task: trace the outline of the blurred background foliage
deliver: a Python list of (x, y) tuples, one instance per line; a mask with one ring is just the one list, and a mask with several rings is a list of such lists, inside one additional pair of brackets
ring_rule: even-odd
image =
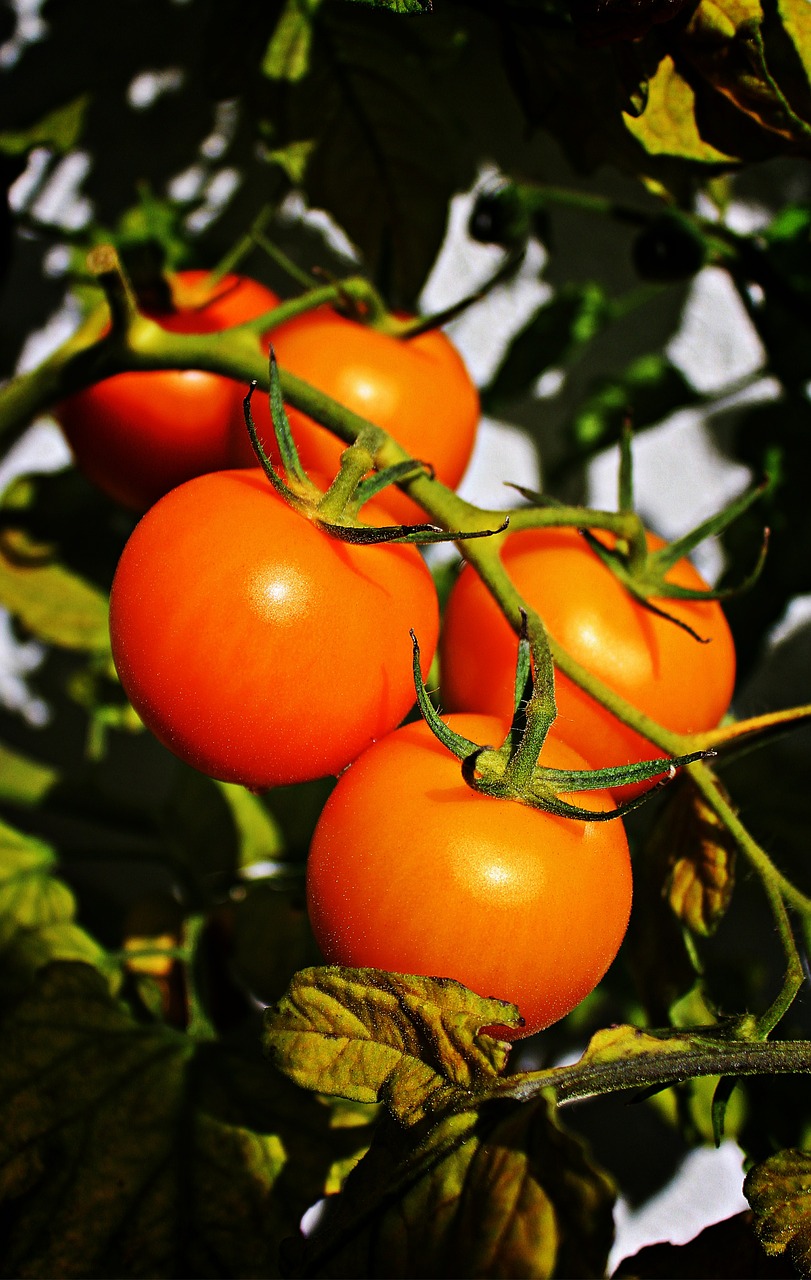
[[(811, 701), (808, 610), (811, 581), (809, 386), (811, 375), (811, 20), (806, 0), (452, 0), (352, 3), (336, 0), (47, 0), (39, 4), (0, 4), (0, 370), (7, 379), (51, 350), (99, 298), (83, 264), (92, 245), (114, 241), (136, 285), (164, 268), (215, 265), (239, 248), (238, 268), (286, 295), (294, 291), (277, 250), (308, 272), (367, 271), (393, 307), (445, 306), (507, 265), (507, 276), (452, 329), (480, 379), (484, 411), (530, 441), (546, 488), (571, 501), (594, 493), (595, 467), (630, 416), (640, 441), (681, 420), (713, 466), (689, 476), (696, 493), (767, 478), (765, 497), (723, 537), (722, 571), (737, 581), (755, 560), (765, 523), (772, 529), (770, 554), (758, 587), (728, 607), (740, 658), (740, 713)], [(4, 704), (0, 709), (0, 996), (9, 1044), (0, 1109), (4, 1274), (277, 1274), (277, 1247), (324, 1189), (334, 1190), (367, 1141), (368, 1113), (294, 1093), (258, 1060), (258, 1009), (281, 996), (293, 972), (318, 960), (304, 914), (302, 864), (328, 782), (257, 797), (192, 774), (143, 732), (116, 685), (106, 634), (106, 590), (133, 519), (95, 491), (56, 455), (6, 487), (0, 502), (0, 595), (8, 630)], [(673, 853), (678, 794), (631, 824), (636, 848), (649, 850), (628, 945), (601, 988), (566, 1020), (519, 1051), (517, 1066), (571, 1056), (596, 1027), (625, 1019), (681, 1026), (767, 1003), (781, 966), (764, 903), (746, 881), (707, 929), (681, 919), (663, 893)], [(688, 1148), (712, 1140), (707, 1082), (692, 1083), (627, 1108), (603, 1101), (569, 1113), (632, 1206), (665, 1183)], [(807, 892), (807, 733), (731, 763), (725, 777), (754, 832)], [(726, 1128), (755, 1157), (811, 1141), (808, 1090), (761, 1080), (734, 1093)], [(678, 338), (698, 295), (729, 318), (729, 352), (717, 364), (685, 361)], [(571, 1210), (546, 1274), (567, 1266), (589, 1210), (585, 1194)], [(787, 1033), (809, 1035), (807, 994), (794, 1007)], [(683, 533), (692, 508), (679, 489), (667, 518)], [(727, 1241), (714, 1254), (717, 1275), (740, 1259)], [(584, 1262), (580, 1274), (601, 1274), (603, 1237)], [(84, 961), (98, 973), (42, 969), (53, 961)], [(99, 1210), (120, 1170), (115, 1212)], [(643, 514), (656, 518), (656, 495), (644, 489)], [(48, 1082), (65, 1070), (60, 1098)]]

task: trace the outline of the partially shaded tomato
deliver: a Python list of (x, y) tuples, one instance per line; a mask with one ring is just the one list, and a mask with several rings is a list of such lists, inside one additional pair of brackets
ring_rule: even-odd
[[(233, 380), (197, 369), (124, 373), (104, 380), (64, 400), (55, 411), (78, 465), (90, 481), (116, 500), (135, 511), (143, 511), (173, 487), (196, 475), (229, 467), (252, 465), (254, 458), (240, 407), (245, 388)], [(192, 303), (187, 299), (204, 284), (207, 272), (187, 270), (175, 278), (179, 294), (188, 300), (176, 310), (150, 315), (168, 332), (215, 333), (261, 314), (278, 304), (278, 297), (258, 282), (238, 276), (224, 276), (211, 293)]]
[[(701, 643), (673, 622), (653, 614), (631, 596), (574, 528), (524, 531), (507, 537), (502, 552), (503, 565), (527, 603), (540, 614), (551, 636), (574, 659), (637, 708), (670, 730), (687, 734), (713, 728), (728, 709), (734, 687), (735, 655), (731, 633), (719, 602), (666, 599), (654, 602), (693, 628), (706, 643)], [(479, 577), (466, 567), (452, 589), (444, 620), (441, 647), (442, 698), (451, 710), (478, 710), (508, 715), (513, 697), (517, 638)], [(559, 733), (598, 768), (656, 758), (663, 752), (620, 721), (560, 672), (555, 675)], [(670, 582), (703, 590), (707, 585), (689, 561), (681, 559), (668, 576)], [(649, 546), (659, 548), (663, 541), (649, 534)]]
[[(278, 363), (343, 405), (389, 432), (413, 457), (431, 463), (439, 480), (453, 488), (461, 479), (472, 453), (479, 415), (479, 396), (458, 352), (444, 333), (436, 329), (407, 340), (389, 336), (342, 316), (328, 308), (320, 308), (279, 326), (271, 336)], [(288, 406), (289, 421), (305, 468), (335, 474), (345, 443), (306, 415)], [(255, 396), (254, 415), (273, 457), (278, 459), (266, 398)], [(402, 521), (418, 521), (423, 515), (415, 503), (393, 492), (389, 501)]]

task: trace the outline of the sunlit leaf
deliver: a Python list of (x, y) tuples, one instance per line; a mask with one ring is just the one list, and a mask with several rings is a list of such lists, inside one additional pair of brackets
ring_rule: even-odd
[(90, 102), (90, 97), (85, 94), (50, 112), (34, 124), (23, 130), (0, 132), (0, 152), (10, 155), (19, 155), (39, 146), (48, 147), (62, 154), (76, 146), (81, 137), (86, 113)]
[(433, 6), (431, 0), (353, 0), (354, 3), (361, 3), (377, 8), (387, 9), (396, 13), (423, 13), (430, 12)]
[(47, 643), (71, 649), (103, 654), (109, 650), (108, 605), (104, 593), (54, 560), (48, 549), (40, 548), (20, 530), (5, 529), (0, 540), (0, 603), (35, 637)]
[(45, 797), (58, 778), (58, 772), (54, 769), (21, 754), (0, 743), (0, 800), (21, 805), (36, 805)]
[(37, 970), (54, 960), (78, 960), (106, 969), (110, 968), (104, 950), (75, 922), (76, 905), (73, 893), (54, 873), (57, 861), (55, 852), (50, 846), (0, 823), (0, 992), (6, 995), (25, 987)]
[(109, 995), (95, 973), (83, 966), (59, 965), (47, 971), (38, 990), (15, 1008), (3, 1025), (4, 1055), (0, 1070), (0, 1190), (5, 1198), (4, 1268), (10, 1274), (74, 1276), (276, 1276), (278, 1241), (295, 1229), (302, 1211), (319, 1195), (342, 1133), (329, 1134), (327, 1109), (293, 1089), (262, 1062), (161, 1029), (137, 1024)]
[(297, 186), (303, 185), (305, 179), (307, 166), (316, 144), (314, 139), (293, 141), (284, 148), (272, 149), (264, 153), (268, 163), (278, 165), (285, 173), (291, 182)]
[(454, 1093), (500, 1073), (507, 1061), (508, 1045), (479, 1030), (494, 1024), (516, 1024), (514, 1007), (495, 1000), (478, 997), (454, 981), (386, 973), (377, 969), (312, 968), (296, 975), (287, 994), (268, 1015), (264, 1039), (277, 1066), (299, 1085), (363, 1102), (383, 1100), (396, 1115), (414, 1122)]
[(704, 139), (696, 120), (696, 100), (694, 88), (679, 72), (672, 57), (667, 54), (661, 61), (654, 75), (649, 81), (647, 105), (641, 115), (636, 116), (626, 113), (624, 117), (626, 128), (648, 153), (655, 156), (667, 155), (710, 164), (728, 161), (733, 158)]
[(287, 0), (286, 4), (266, 51), (262, 66), (263, 73), (271, 79), (294, 81), (302, 79), (308, 72), (312, 39), (312, 19), (322, 0)]
[(755, 1228), (761, 1243), (768, 1254), (775, 1255), (788, 1251), (800, 1274), (807, 1276), (811, 1274), (811, 1153), (797, 1150), (785, 1150), (754, 1166), (748, 1173), (744, 1183), (744, 1193), (754, 1213)]
[(335, 1277), (351, 1275), (509, 1277), (602, 1275), (613, 1234), (611, 1183), (589, 1160), (581, 1144), (554, 1124), (543, 1098), (527, 1106), (493, 1105), (480, 1114), (469, 1112), (444, 1117), (437, 1125), (421, 1128), (419, 1144), (405, 1151), (393, 1126), (384, 1127), (315, 1232), (303, 1256), (305, 1274)]

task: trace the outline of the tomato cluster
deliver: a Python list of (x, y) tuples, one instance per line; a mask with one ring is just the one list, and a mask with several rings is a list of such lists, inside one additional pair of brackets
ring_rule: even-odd
[[(625, 831), (607, 791), (578, 792), (574, 803), (600, 817), (572, 819), (482, 794), (464, 783), (459, 764), (421, 721), (397, 728), (414, 703), (409, 630), (420, 636), (424, 677), (440, 643), (442, 695), (453, 711), (451, 726), (475, 743), (499, 745), (511, 711), (517, 639), (478, 576), (468, 566), (453, 587), (439, 640), (439, 610), (433, 581), (416, 547), (400, 543), (361, 545), (328, 535), (312, 512), (290, 505), (246, 455), (234, 429), (241, 389), (211, 374), (120, 374), (62, 405), (62, 421), (88, 474), (130, 506), (152, 505), (125, 547), (112, 588), (110, 621), (113, 652), (123, 687), (145, 723), (179, 757), (212, 776), (259, 789), (341, 774), (318, 822), (308, 862), (308, 903), (315, 937), (328, 961), (455, 978), (477, 992), (517, 1003), (526, 1035), (565, 1015), (596, 985), (619, 949), (631, 908), (631, 873)], [(735, 651), (718, 603), (669, 600), (667, 619), (634, 600), (577, 530), (541, 529), (506, 536), (500, 556), (514, 585), (567, 653), (630, 703), (667, 728), (686, 734), (716, 725), (731, 697)], [(280, 364), (386, 429), (449, 484), (456, 484), (472, 449), (478, 401), (460, 358), (441, 333), (401, 341), (321, 309), (280, 327), (272, 337)], [(559, 712), (539, 764), (574, 771), (647, 759), (662, 753), (559, 673), (555, 688)], [(228, 277), (199, 311), (158, 317), (163, 327), (213, 331), (268, 309), (273, 296), (253, 282)], [(301, 414), (290, 413), (304, 466), (332, 476), (343, 445)], [(704, 586), (693, 567), (682, 560), (668, 580), (693, 589)], [(396, 494), (395, 519), (407, 518), (414, 504)], [(271, 440), (268, 413), (256, 406), (260, 432)], [(370, 523), (392, 519), (373, 506)], [(200, 405), (198, 378), (210, 389)]]

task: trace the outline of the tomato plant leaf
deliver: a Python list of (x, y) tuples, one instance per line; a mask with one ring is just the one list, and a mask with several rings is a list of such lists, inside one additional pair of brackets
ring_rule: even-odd
[(287, 0), (265, 54), (262, 66), (263, 73), (271, 79), (294, 81), (302, 79), (309, 69), (313, 16), (321, 4), (321, 0)]
[(109, 641), (106, 598), (102, 592), (57, 562), (47, 548), (38, 547), (20, 530), (5, 529), (0, 540), (0, 602), (35, 638), (60, 647), (100, 654), (109, 653)]
[(363, 1102), (383, 1100), (395, 1115), (412, 1123), (452, 1095), (498, 1074), (506, 1063), (509, 1045), (479, 1031), (490, 1024), (516, 1024), (514, 1007), (499, 1001), (480, 998), (452, 980), (386, 973), (378, 970), (331, 967), (305, 970), (295, 976), (286, 995), (268, 1015), (264, 1040), (277, 1066), (299, 1085)]
[(699, 403), (703, 398), (690, 384), (681, 372), (664, 355), (652, 353), (635, 358), (618, 377), (602, 379), (595, 385), (572, 417), (568, 430), (580, 453), (588, 453), (619, 441), (624, 423), (630, 418), (635, 432), (655, 425), (677, 409)]
[(274, 817), (259, 797), (240, 786), (231, 783), (217, 782), (217, 787), (226, 800), (240, 838), (239, 864), (241, 868), (247, 868), (278, 857), (284, 851), (284, 836)]
[(376, 8), (387, 9), (396, 13), (424, 13), (429, 12), (433, 9), (432, 0), (353, 0), (354, 3), (362, 3)]
[(707, 164), (727, 163), (734, 158), (703, 138), (696, 120), (696, 90), (680, 73), (673, 58), (668, 54), (662, 59), (648, 84), (648, 95), (645, 110), (638, 116), (626, 113), (624, 117), (626, 128), (648, 153), (655, 156), (668, 155)]
[(681, 789), (669, 808), (668, 821), (668, 859), (670, 868), (666, 889), (669, 904), (674, 913), (693, 933), (708, 937), (714, 932), (727, 910), (734, 888), (735, 847), (725, 826), (697, 792), (692, 787)]
[(0, 823), (0, 992), (5, 997), (26, 987), (37, 970), (54, 960), (78, 960), (109, 971), (111, 967), (104, 951), (75, 921), (76, 903), (71, 889), (53, 874), (57, 863), (56, 853), (48, 844), (18, 831), (4, 823)]
[(50, 112), (26, 129), (0, 132), (0, 152), (10, 155), (24, 154), (35, 147), (47, 147), (61, 154), (76, 146), (82, 134), (85, 118), (90, 101), (89, 95), (82, 95)]
[(43, 800), (58, 779), (58, 771), (0, 743), (0, 801), (26, 806), (35, 806)]
[(763, 1247), (769, 1255), (781, 1254), (787, 1250), (801, 1275), (811, 1274), (811, 1153), (798, 1150), (783, 1150), (751, 1168), (744, 1182), (744, 1193), (752, 1208), (756, 1232)]
[(13, 1009), (2, 1026), (6, 1051), (0, 1071), (0, 1165), (5, 1203), (4, 1266), (14, 1274), (155, 1276), (278, 1275), (276, 1257), (279, 1239), (296, 1228), (301, 1213), (320, 1193), (336, 1152), (359, 1144), (353, 1130), (329, 1132), (329, 1110), (269, 1073), (262, 1061), (134, 1021), (86, 966), (56, 965), (44, 973), (39, 987)]
[(685, 1244), (662, 1243), (645, 1246), (632, 1256), (625, 1257), (613, 1273), (613, 1280), (626, 1280), (667, 1276), (696, 1277), (721, 1274), (720, 1265), (729, 1277), (758, 1277), (779, 1276), (781, 1271), (766, 1259), (752, 1227), (751, 1212), (745, 1211), (711, 1225)]
[(309, 924), (305, 903), (303, 877), (294, 882), (261, 881), (247, 886), (244, 896), (233, 906), (233, 968), (239, 979), (256, 998), (267, 1004), (280, 1000), (297, 971), (318, 963), (319, 955)]
[(419, 1141), (404, 1151), (402, 1135), (392, 1124), (381, 1126), (370, 1150), (347, 1180), (343, 1193), (330, 1206), (304, 1251), (302, 1273), (324, 1276), (379, 1275), (402, 1277), (417, 1275), (513, 1276), (602, 1275), (613, 1234), (612, 1211), (614, 1192), (609, 1179), (591, 1163), (581, 1143), (555, 1124), (544, 1098), (526, 1106), (496, 1104), (482, 1111), (448, 1115), (432, 1126), (420, 1126)]
[(548, 369), (563, 363), (580, 347), (586, 344), (602, 330), (611, 318), (610, 304), (601, 287), (596, 282), (583, 285), (566, 285), (553, 297), (543, 303), (513, 339), (505, 355), (487, 387), (482, 390), (482, 403), (487, 412), (495, 412), (514, 398), (527, 392), (540, 375)]
[(700, 5), (692, 16), (679, 47), (691, 66), (696, 69), (741, 111), (770, 133), (807, 148), (811, 135), (808, 123), (796, 114), (770, 69), (764, 40), (764, 14), (771, 7), (756, 0), (715, 0)]
[[(309, 75), (298, 84), (287, 102), (288, 134), (275, 145), (302, 138), (316, 139), (303, 181), (310, 204), (327, 209), (359, 251), (385, 293), (398, 303), (413, 304), (439, 248), (445, 229), (447, 203), (453, 193), (474, 177), (475, 159), (468, 151), (461, 127), (457, 133), (434, 88), (440, 72), (456, 55), (452, 41), (443, 27), (437, 37), (433, 24), (402, 24), (383, 11), (360, 10), (358, 5), (323, 6), (315, 22)], [(324, 119), (332, 121), (328, 132), (323, 129)]]

